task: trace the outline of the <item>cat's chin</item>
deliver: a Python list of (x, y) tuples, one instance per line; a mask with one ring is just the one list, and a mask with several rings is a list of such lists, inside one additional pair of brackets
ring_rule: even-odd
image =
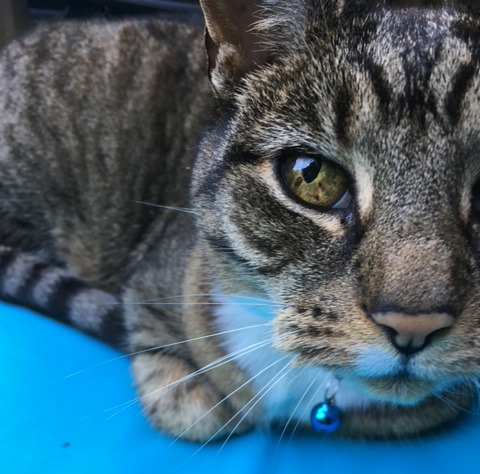
[(439, 429), (453, 424), (460, 418), (471, 412), (476, 402), (476, 394), (472, 387), (464, 386), (457, 387), (458, 391), (452, 388), (444, 392), (433, 382), (410, 378), (381, 377), (379, 378), (357, 379), (354, 384), (360, 388), (364, 395), (370, 398), (370, 403), (363, 407), (347, 409), (344, 414), (342, 425), (338, 434), (342, 437), (362, 439), (383, 439), (402, 438), (435, 432)]
[(433, 382), (414, 378), (404, 377), (387, 377), (363, 378), (359, 378), (358, 383), (367, 394), (376, 402), (380, 402), (403, 406), (414, 406), (420, 403), (437, 391), (437, 385)]

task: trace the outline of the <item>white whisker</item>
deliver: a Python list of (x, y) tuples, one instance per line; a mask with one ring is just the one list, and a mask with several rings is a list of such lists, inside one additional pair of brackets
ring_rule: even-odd
[[(154, 302), (150, 303), (146, 302), (118, 302), (116, 303), (109, 303), (108, 306), (173, 306), (222, 306), (226, 303), (218, 302), (180, 302), (176, 303), (160, 302)], [(279, 307), (284, 308), (287, 306), (283, 305), (274, 303), (241, 303), (245, 306), (260, 306)], [(93, 304), (91, 306), (103, 306), (106, 304)]]
[[(172, 389), (177, 385), (203, 373), (210, 371), (235, 360), (270, 344), (275, 340), (279, 340), (293, 333), (289, 333), (276, 338), (270, 337), (269, 338), (246, 347), (224, 356), (196, 371), (168, 385), (140, 397), (142, 399), (155, 394), (166, 389)], [(148, 408), (153, 402), (144, 407)]]
[[(217, 368), (238, 358), (262, 347), (266, 346), (271, 343), (271, 338), (262, 342), (253, 344), (234, 353), (227, 355), (221, 357), (201, 368), (187, 375), (168, 384), (158, 388), (148, 393), (139, 396), (135, 398), (105, 410), (107, 412), (124, 407), (124, 409), (146, 398), (161, 392), (172, 388), (196, 376)], [(152, 404), (150, 403), (144, 408), (147, 408)], [(119, 412), (112, 415), (114, 416), (121, 412)]]
[(216, 283), (221, 284), (226, 282), (237, 281), (245, 281), (245, 279), (240, 277), (234, 277), (219, 279), (219, 275), (217, 274), (213, 276), (206, 278), (196, 280), (196, 283), (200, 285), (208, 283)]
[(140, 201), (133, 201), (137, 204), (151, 207), (163, 209), (168, 210), (172, 210), (178, 212), (195, 215), (201, 215), (201, 213), (191, 208), (185, 208), (169, 206), (162, 205), (151, 203)]
[(242, 422), (255, 407), (280, 381), (294, 369), (290, 364), (295, 361), (295, 357), (294, 359), (288, 362), (263, 389), (258, 392), (256, 396), (252, 398), (252, 400), (243, 407), (242, 410), (246, 408), (252, 401), (256, 400), (253, 404), (247, 411), (240, 419), (225, 440), (217, 454), (216, 458), (218, 457), (229, 440), (239, 426)]
[[(240, 413), (244, 409), (257, 397), (254, 397), (246, 404), (232, 417), (221, 427), (205, 442), (185, 461), (180, 465), (182, 465), (188, 462), (213, 440), (221, 433), (223, 429), (231, 423)], [(279, 373), (275, 374), (273, 378), (268, 382), (267, 386), (271, 384), (274, 380), (278, 378), (283, 371), (287, 368), (290, 362), (283, 367)], [(218, 452), (217, 455), (218, 457)]]
[(145, 304), (166, 301), (173, 299), (181, 299), (187, 297), (217, 297), (219, 298), (227, 296), (242, 300), (252, 301), (256, 301), (266, 303), (277, 306), (281, 304), (277, 303), (273, 303), (270, 299), (266, 298), (251, 296), (230, 294), (204, 293), (198, 293), (196, 294), (185, 294), (168, 296), (137, 302), (127, 302), (121, 303), (126, 305), (141, 304)]
[[(277, 445), (275, 453), (276, 451), (276, 454), (278, 450), (281, 442), (286, 431), (289, 425), (300, 405), (318, 378), (320, 374), (319, 372), (314, 378), (296, 405), (285, 425), (279, 439)], [(307, 368), (305, 366), (304, 370)]]
[(452, 400), (449, 399), (439, 394), (433, 394), (433, 396), (442, 402), (450, 409), (454, 412), (456, 413), (459, 411), (465, 412), (466, 413), (471, 414), (475, 413), (473, 411), (460, 406)]
[(317, 397), (320, 390), (322, 386), (320, 385), (313, 393), (309, 400), (309, 402), (307, 403), (295, 425), (290, 437), (290, 441), (292, 441), (294, 435), (306, 413), (309, 407), (313, 405), (313, 400)]
[[(159, 388), (153, 391), (117, 405), (104, 411), (107, 412), (121, 408), (121, 410), (108, 417), (107, 420), (117, 415), (136, 403), (148, 397), (156, 394), (165, 390), (171, 389), (179, 384), (188, 380), (196, 376), (217, 368), (234, 360), (270, 344), (273, 342), (274, 338), (269, 338), (246, 347), (231, 354), (226, 355), (187, 375), (177, 380)], [(288, 333), (279, 337), (279, 339), (292, 334)], [(151, 403), (145, 407), (148, 408), (151, 404)]]
[(173, 445), (179, 439), (194, 426), (206, 416), (210, 413), (222, 403), (227, 400), (240, 390), (250, 383), (256, 378), (269, 369), (283, 360), (289, 356), (287, 355), (277, 360), (263, 369), (259, 372), (253, 376), (216, 404), (206, 412), (179, 435), (173, 440), (169, 447)]
[(224, 335), (250, 329), (271, 325), (270, 321), (262, 324), (253, 325), (220, 332), (176, 342), (141, 350), (120, 356), (108, 360), (75, 372), (65, 376), (63, 380), (70, 378), (113, 362), (137, 355), (172, 347), (179, 345)]

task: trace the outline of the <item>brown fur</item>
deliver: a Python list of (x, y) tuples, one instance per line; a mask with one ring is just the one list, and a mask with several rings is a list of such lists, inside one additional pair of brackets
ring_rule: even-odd
[[(340, 380), (340, 387), (353, 384), (370, 405), (346, 407), (341, 435), (359, 437), (404, 437), (427, 431), (454, 420), (473, 403), (480, 361), (479, 341), (478, 197), (473, 189), (480, 173), (478, 155), (479, 92), (477, 16), (466, 8), (409, 9), (400, 1), (378, 9), (361, 0), (330, 1), (310, 0), (267, 2), (259, 9), (256, 1), (203, 2), (212, 94), (208, 84), (201, 29), (158, 21), (46, 25), (9, 45), (0, 55), (0, 147), (1, 295), (52, 314), (59, 308), (68, 313), (76, 296), (86, 293), (101, 305), (106, 293), (92, 293), (95, 288), (110, 292), (123, 305), (121, 342), (134, 354), (133, 367), (146, 410), (155, 425), (173, 435), (201, 441), (244, 430), (268, 418), (269, 404), (244, 407), (258, 391), (243, 363), (228, 359), (227, 337), (221, 335), (215, 292), (235, 296), (259, 295), (276, 305), (273, 348), (296, 357), (294, 365), (320, 367)], [(340, 165), (350, 177), (352, 202), (346, 209), (320, 210), (299, 201), (286, 187), (278, 170), (286, 154), (298, 156), (320, 156)], [(374, 322), (373, 314), (397, 314), (402, 332), (421, 319), (423, 328), (446, 313), (456, 324), (427, 336), (427, 345), (416, 349), (395, 346), (391, 328)], [(105, 321), (94, 323), (95, 316), (105, 316), (86, 308), (91, 323), (90, 333), (105, 338)], [(179, 208), (181, 212), (141, 205), (138, 201)], [(377, 352), (391, 365), (369, 363)], [(34, 255), (23, 261), (18, 252)], [(431, 6), (421, 1), (407, 6)]]

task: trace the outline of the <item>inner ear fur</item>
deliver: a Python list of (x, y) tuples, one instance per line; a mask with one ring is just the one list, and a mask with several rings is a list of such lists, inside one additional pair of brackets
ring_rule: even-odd
[(237, 82), (247, 73), (268, 62), (271, 55), (262, 44), (262, 41), (254, 27), (255, 23), (261, 19), (260, 13), (261, 9), (260, 0), (199, 0), (205, 16), (206, 28), (205, 39), (209, 65), (209, 74), (214, 84), (220, 80), (230, 82)]

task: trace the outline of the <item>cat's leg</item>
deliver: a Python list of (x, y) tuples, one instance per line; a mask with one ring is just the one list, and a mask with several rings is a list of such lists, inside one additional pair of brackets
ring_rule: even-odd
[[(177, 314), (163, 310), (153, 305), (130, 305), (126, 303), (125, 308), (126, 322), (129, 341), (129, 349), (132, 355), (134, 375), (140, 400), (151, 423), (162, 431), (171, 436), (196, 441), (206, 441), (228, 435), (238, 420), (235, 416), (235, 412), (229, 402), (228, 395), (223, 395), (215, 386), (209, 377), (210, 370), (215, 364), (216, 360), (204, 367), (200, 367), (194, 362), (183, 334), (181, 321)], [(245, 422), (237, 431), (243, 431), (247, 427)]]
[[(193, 339), (206, 339), (213, 342), (212, 333), (216, 332), (214, 328), (207, 327), (188, 332), (185, 320), (185, 308), (190, 307), (185, 300), (185, 294), (199, 291), (185, 288), (185, 272), (189, 272), (194, 236), (190, 214), (176, 213), (169, 217), (167, 222), (151, 249), (139, 263), (133, 267), (130, 277), (125, 283), (121, 298), (123, 304), (128, 341), (128, 351), (132, 354), (134, 374), (140, 398), (151, 423), (170, 436), (197, 441), (206, 441), (228, 435), (232, 431), (239, 433), (251, 427), (247, 420), (238, 423), (244, 412), (239, 411), (244, 406), (233, 400), (239, 392), (232, 394), (239, 384), (231, 383), (220, 389), (213, 376), (220, 369), (214, 368), (225, 360), (226, 354), (205, 348), (201, 361), (197, 356), (197, 348), (191, 345)], [(197, 274), (198, 278), (206, 278)]]
[(204, 442), (222, 437), (230, 433), (235, 423), (233, 423), (234, 414), (227, 400), (222, 401), (224, 397), (214, 388), (211, 382), (186, 360), (174, 355), (168, 355), (162, 352), (147, 353), (134, 356), (133, 368), (140, 397), (146, 413), (151, 422), (158, 428), (171, 436), (194, 441)]
[[(173, 263), (167, 267), (160, 265), (158, 247), (156, 252), (150, 255), (128, 283), (126, 291), (122, 294), (128, 338), (128, 347), (133, 359), (133, 370), (139, 395), (146, 414), (154, 426), (171, 436), (196, 441), (205, 441), (222, 437), (230, 433), (243, 415), (235, 416), (238, 410), (231, 402), (230, 392), (218, 389), (210, 376), (219, 362), (215, 353), (202, 366), (197, 362), (187, 339), (196, 336), (186, 336), (183, 318), (184, 306), (182, 302), (180, 283), (178, 288), (173, 283), (176, 277), (169, 273), (169, 268), (180, 269)], [(235, 433), (244, 431), (250, 426), (245, 422), (235, 428)], [(171, 282), (172, 288), (166, 288), (161, 285), (166, 282)], [(199, 336), (209, 335), (205, 333)]]

